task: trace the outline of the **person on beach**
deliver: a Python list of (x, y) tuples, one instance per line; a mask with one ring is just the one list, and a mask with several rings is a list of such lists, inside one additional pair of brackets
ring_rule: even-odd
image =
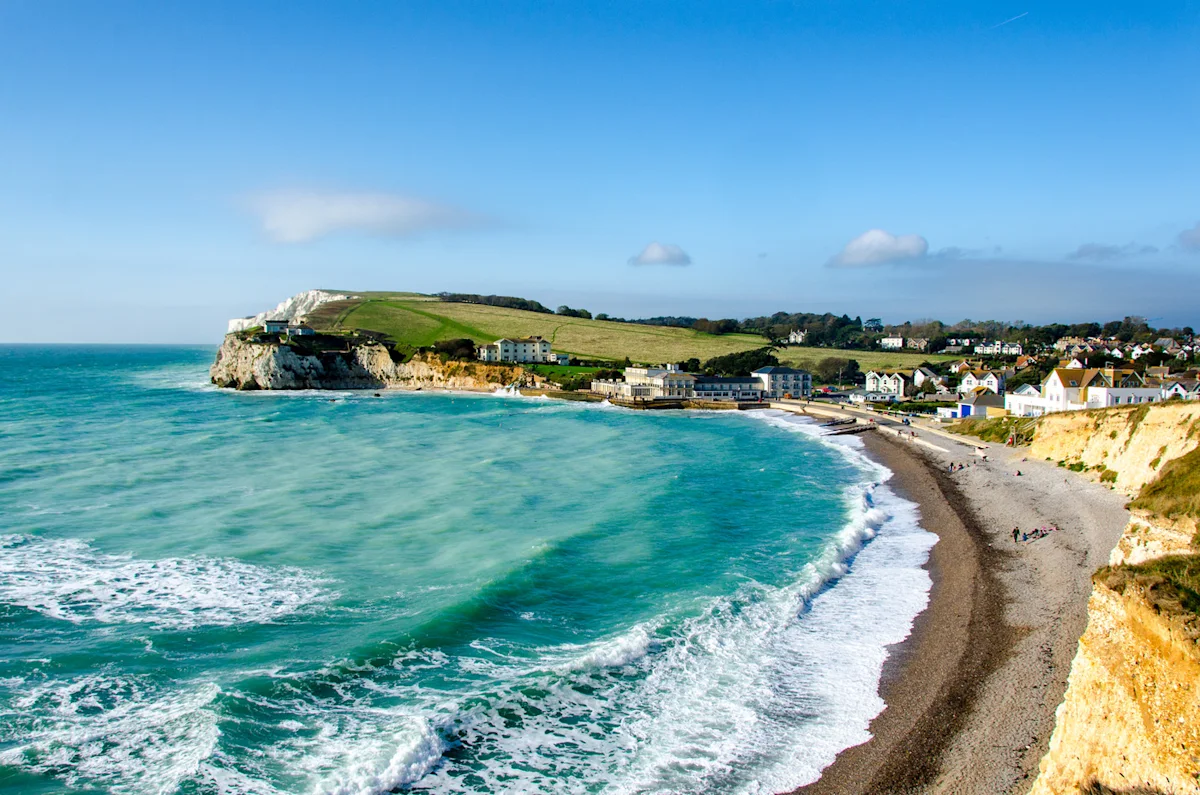
[(1014, 527), (1012, 532), (1013, 540), (1014, 542), (1018, 542), (1020, 532), (1018, 527)]

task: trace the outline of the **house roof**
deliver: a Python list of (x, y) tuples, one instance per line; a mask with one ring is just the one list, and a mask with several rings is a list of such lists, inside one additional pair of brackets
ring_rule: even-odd
[(959, 401), (959, 405), (967, 405), (985, 407), (995, 407), (1000, 408), (1004, 406), (1004, 397), (989, 391), (984, 391)]
[(1055, 368), (1046, 380), (1053, 376), (1057, 375), (1061, 383), (1068, 388), (1081, 388), (1091, 386), (1111, 386), (1115, 383), (1122, 384), (1131, 379), (1144, 384), (1144, 380), (1136, 371), (1129, 369), (1070, 368)]
[(770, 366), (763, 367), (753, 371), (754, 374), (807, 374), (807, 371), (783, 366)]

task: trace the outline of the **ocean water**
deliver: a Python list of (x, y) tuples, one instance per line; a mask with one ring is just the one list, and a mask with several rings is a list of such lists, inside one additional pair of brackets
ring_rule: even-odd
[(926, 602), (930, 581), (922, 567), (934, 537), (920, 528), (916, 508), (887, 489), (888, 471), (863, 457), (857, 439), (821, 440), (819, 428), (776, 412), (644, 412), (513, 396), (418, 393), (230, 393), (206, 385), (212, 348), (0, 347), (0, 793), (101, 792), (124, 793), (775, 793), (814, 780), (840, 749), (867, 739), (887, 647), (903, 639)]

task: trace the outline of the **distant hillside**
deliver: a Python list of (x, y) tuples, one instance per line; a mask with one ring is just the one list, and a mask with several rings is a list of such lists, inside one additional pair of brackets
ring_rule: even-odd
[[(627, 356), (635, 362), (658, 363), (696, 358), (704, 361), (713, 357), (763, 347), (767, 342), (762, 336), (751, 334), (714, 335), (685, 328), (588, 319), (481, 304), (442, 302), (437, 297), (410, 293), (337, 291), (354, 295), (351, 299), (323, 304), (307, 316), (310, 324), (319, 330), (364, 330), (388, 334), (398, 343), (416, 347), (432, 345), (436, 341), (455, 338), (469, 338), (479, 342), (490, 342), (501, 337), (541, 336), (551, 341), (554, 350), (587, 359), (622, 361)], [(923, 362), (952, 358), (911, 353), (797, 347), (779, 350), (778, 357), (786, 364), (811, 368), (824, 357), (839, 356), (858, 359), (864, 371), (872, 367), (914, 367)]]
[(541, 336), (551, 341), (554, 350), (589, 359), (620, 361), (627, 357), (639, 362), (681, 361), (694, 357), (703, 360), (716, 356), (761, 347), (767, 343), (762, 336), (746, 334), (711, 335), (688, 329), (593, 320), (480, 304), (442, 302), (435, 297), (401, 293), (355, 293), (355, 298), (324, 304), (308, 315), (308, 323), (319, 330), (367, 330), (387, 334), (400, 343), (417, 347), (452, 338), (469, 338), (479, 342), (489, 342), (502, 337)]

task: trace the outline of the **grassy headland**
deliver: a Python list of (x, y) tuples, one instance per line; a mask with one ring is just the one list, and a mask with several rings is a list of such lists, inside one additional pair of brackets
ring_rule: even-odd
[[(400, 345), (419, 348), (444, 339), (469, 338), (480, 344), (504, 337), (540, 336), (551, 341), (554, 350), (584, 359), (623, 362), (626, 357), (638, 363), (660, 363), (682, 361), (694, 358), (704, 361), (714, 357), (761, 348), (767, 343), (762, 336), (740, 333), (712, 334), (686, 328), (587, 319), (483, 304), (442, 302), (437, 297), (407, 293), (366, 292), (353, 299), (323, 304), (307, 317), (309, 324), (321, 331), (367, 330), (388, 335)], [(890, 352), (808, 347), (787, 347), (776, 353), (782, 364), (809, 369), (826, 357), (855, 358), (863, 371), (875, 368), (913, 368), (927, 361), (945, 361), (955, 358), (906, 352)]]

